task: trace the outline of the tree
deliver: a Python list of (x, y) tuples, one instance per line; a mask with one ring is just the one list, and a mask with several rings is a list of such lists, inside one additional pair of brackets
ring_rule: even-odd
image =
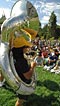
[(57, 27), (56, 23), (57, 21), (56, 16), (54, 12), (54, 10), (51, 14), (49, 21), (49, 26), (51, 37), (56, 37), (56, 25)]
[(43, 35), (46, 40), (48, 40), (50, 37), (49, 27), (47, 23), (43, 28)]
[(39, 36), (42, 36), (42, 32), (41, 23), (39, 20), (39, 25), (38, 32)]

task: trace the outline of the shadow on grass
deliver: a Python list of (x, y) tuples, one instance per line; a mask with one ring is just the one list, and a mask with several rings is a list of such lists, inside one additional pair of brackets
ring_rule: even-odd
[(43, 82), (37, 81), (37, 86), (44, 86), (48, 89), (52, 91), (60, 91), (60, 87), (59, 86), (56, 82), (50, 80), (46, 80)]
[(41, 96), (37, 95), (34, 94), (29, 97), (27, 102), (25, 102), (23, 106), (60, 106), (60, 102), (58, 101), (56, 97), (52, 96), (54, 95), (52, 94), (48, 96), (47, 96), (39, 95)]
[[(53, 93), (47, 96), (43, 94), (37, 95), (38, 94), (33, 94), (29, 96), (28, 95), (28, 100), (25, 102), (24, 102), (23, 106), (60, 106), (60, 100), (57, 99), (60, 99), (60, 97), (58, 97), (58, 98), (54, 96), (54, 93)], [(37, 86), (44, 86), (53, 91), (55, 91), (59, 90), (59, 87), (57, 83), (53, 81), (47, 80), (46, 80), (43, 82), (37, 81)], [(13, 92), (12, 88), (11, 90), (10, 87), (6, 84), (4, 88), (10, 90), (12, 92)], [(16, 97), (16, 96), (15, 95), (15, 97)]]
[(60, 89), (59, 85), (55, 82), (53, 81), (47, 80), (46, 79), (43, 83), (45, 87), (47, 87), (49, 90), (54, 91), (59, 91)]

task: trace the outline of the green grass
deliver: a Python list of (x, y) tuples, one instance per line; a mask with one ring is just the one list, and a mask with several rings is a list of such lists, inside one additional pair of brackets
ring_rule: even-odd
[[(36, 67), (37, 77), (37, 86), (34, 94), (30, 95), (28, 99), (24, 104), (24, 106), (60, 106), (60, 75), (59, 74), (55, 74), (47, 71), (46, 70), (42, 70), (44, 69), (39, 67), (37, 69)], [(0, 106), (15, 106), (15, 103), (17, 99), (16, 95), (12, 92), (14, 91), (8, 89), (6, 84), (6, 87), (4, 87), (0, 88)]]

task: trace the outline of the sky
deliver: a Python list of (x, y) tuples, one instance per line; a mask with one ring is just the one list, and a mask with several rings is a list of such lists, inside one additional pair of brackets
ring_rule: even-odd
[[(54, 11), (54, 12), (57, 17), (57, 24), (60, 25), (60, 0), (27, 0), (29, 1), (33, 4), (37, 11), (39, 18), (39, 19), (41, 23), (42, 27), (47, 24), (52, 11)], [(14, 4), (17, 0), (0, 0), (0, 19), (1, 17), (1, 16), (5, 14), (6, 18), (8, 19), (10, 16), (11, 9)], [(16, 12), (17, 14), (17, 10), (15, 10)]]

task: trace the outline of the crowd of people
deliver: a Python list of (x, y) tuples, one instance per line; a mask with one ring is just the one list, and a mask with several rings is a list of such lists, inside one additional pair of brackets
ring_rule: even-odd
[(51, 72), (60, 73), (60, 41), (58, 40), (51, 41), (47, 40), (48, 41), (44, 40), (41, 40), (38, 38), (33, 41), (34, 45), (34, 47), (32, 48), (35, 52), (36, 50), (37, 55), (34, 60), (35, 60), (38, 66), (43, 66), (44, 70), (45, 70), (45, 69), (50, 71)]

